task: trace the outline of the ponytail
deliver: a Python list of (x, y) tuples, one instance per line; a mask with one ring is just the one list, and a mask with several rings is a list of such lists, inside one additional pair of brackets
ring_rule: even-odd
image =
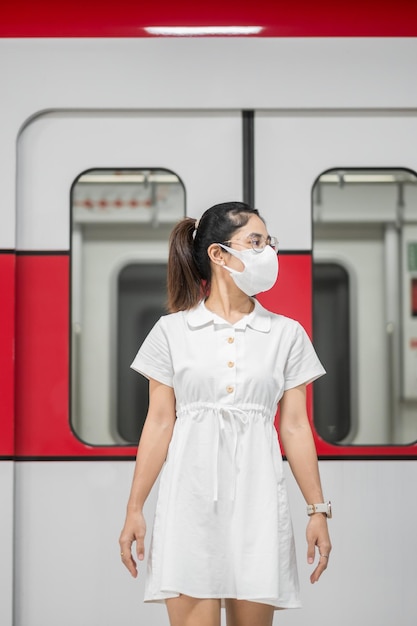
[(195, 230), (196, 220), (191, 218), (185, 218), (178, 223), (174, 228), (170, 236), (167, 278), (168, 304), (168, 308), (170, 312), (174, 312), (183, 310), (187, 310), (196, 306), (203, 296), (202, 285), (201, 278), (193, 256), (193, 238)]

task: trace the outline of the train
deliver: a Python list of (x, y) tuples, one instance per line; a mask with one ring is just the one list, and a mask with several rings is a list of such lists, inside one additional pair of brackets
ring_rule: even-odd
[[(146, 413), (147, 384), (128, 368), (143, 338), (166, 308), (165, 281), (169, 232), (183, 216), (197, 217), (217, 201), (240, 200), (257, 206), (279, 244), (280, 273), (275, 287), (258, 297), (267, 308), (298, 320), (309, 333), (328, 374), (308, 388), (308, 404), (325, 496), (332, 501), (334, 515), (329, 524), (334, 547), (328, 568), (318, 585), (310, 585), (305, 542), (306, 506), (285, 463), (297, 549), (303, 609), (276, 612), (274, 624), (413, 626), (417, 623), (416, 575), (417, 393), (417, 85), (415, 78), (417, 6), (408, 1), (333, 5), (326, 3), (210, 3), (210, 7), (162, 1), (154, 6), (120, 0), (119, 5), (47, 1), (5, 6), (0, 24), (0, 171), (2, 200), (0, 208), (0, 623), (4, 626), (112, 626), (116, 624), (168, 625), (165, 608), (143, 603), (145, 564), (134, 581), (120, 564), (118, 537), (122, 526), (138, 440)], [(146, 516), (151, 526), (158, 485), (147, 500)]]

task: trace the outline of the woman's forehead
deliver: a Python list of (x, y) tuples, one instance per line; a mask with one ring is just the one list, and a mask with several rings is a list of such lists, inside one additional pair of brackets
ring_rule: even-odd
[(255, 215), (251, 215), (247, 223), (235, 231), (236, 233), (243, 234), (246, 236), (255, 235), (268, 235), (267, 231), (266, 226), (262, 219)]

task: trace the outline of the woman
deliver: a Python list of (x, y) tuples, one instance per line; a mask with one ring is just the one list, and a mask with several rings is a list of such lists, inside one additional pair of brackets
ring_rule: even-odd
[(272, 287), (278, 276), (277, 241), (270, 236), (258, 211), (240, 201), (216, 205), (205, 212), (198, 223), (187, 217), (176, 226), (171, 234), (168, 270), (168, 298), (171, 314), (161, 318), (147, 337), (131, 366), (149, 379), (149, 409), (140, 442), (125, 524), (120, 537), (121, 559), (132, 575), (137, 576), (137, 566), (130, 549), (135, 541), (138, 561), (144, 558), (145, 521), (142, 513), (143, 505), (163, 465), (148, 565), (145, 601), (165, 601), (171, 626), (220, 626), (220, 605), (225, 604), (228, 626), (271, 626), (275, 608), (295, 608), (300, 606), (293, 537), (280, 450), (273, 420), (280, 401), (280, 434), (290, 466), (307, 504), (321, 504), (308, 510), (310, 517), (307, 528), (308, 562), (313, 564), (316, 546), (320, 557), (310, 579), (314, 584), (326, 568), (331, 547), (327, 526), (328, 504), (324, 505), (315, 448), (306, 410), (306, 384), (325, 373), (304, 330), (296, 321), (266, 311), (252, 296)]

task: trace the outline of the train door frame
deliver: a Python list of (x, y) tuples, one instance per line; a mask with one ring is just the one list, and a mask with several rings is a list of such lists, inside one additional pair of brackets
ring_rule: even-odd
[[(111, 112), (83, 113), (56, 112), (35, 118), (24, 130), (20, 138), (18, 160), (18, 212), (17, 241), (19, 269), (17, 291), (18, 296), (16, 378), (19, 401), (17, 408), (15, 503), (14, 523), (16, 533), (14, 607), (16, 624), (52, 623), (68, 599), (68, 591), (74, 584), (73, 563), (85, 563), (85, 554), (91, 554), (90, 538), (94, 533), (94, 526), (111, 517), (110, 510), (123, 508), (136, 446), (94, 446), (81, 442), (70, 429), (68, 405), (69, 369), (68, 363), (69, 299), (70, 188), (75, 178), (88, 168), (162, 167), (178, 174), (185, 185), (188, 214), (197, 218), (207, 206), (228, 197), (242, 198), (242, 116), (241, 111)], [(101, 541), (93, 548), (112, 589), (119, 589), (128, 616), (140, 610), (142, 617), (149, 608), (148, 624), (159, 619), (150, 606), (138, 608), (136, 594), (128, 594), (124, 573), (120, 568), (118, 552), (102, 554)], [(77, 606), (83, 605), (83, 620), (105, 621), (112, 606), (110, 593), (108, 606), (91, 590), (88, 567), (79, 571), (75, 593), (79, 596), (73, 608), (72, 623), (79, 617)], [(61, 546), (63, 533), (69, 539), (71, 547), (59, 550), (59, 576), (54, 565), (55, 550), (45, 551), (45, 546)], [(104, 541), (111, 543), (117, 533), (113, 516), (110, 525), (101, 528)], [(36, 578), (40, 561), (44, 566), (42, 587), (31, 584)], [(170, 138), (162, 133), (168, 125), (172, 130)], [(149, 503), (151, 518), (154, 501), (151, 496)], [(49, 337), (47, 346), (36, 342)], [(38, 354), (46, 368), (39, 368)], [(81, 528), (87, 524), (90, 531), (85, 534)], [(131, 140), (142, 130), (139, 141)], [(136, 593), (143, 593), (142, 580)], [(99, 495), (105, 485), (106, 497)], [(121, 616), (117, 607), (114, 619)], [(42, 300), (49, 293), (46, 306)]]
[[(400, 618), (411, 625), (410, 616), (416, 617), (413, 580), (414, 565), (408, 551), (414, 553), (417, 548), (412, 522), (417, 514), (417, 502), (409, 496), (417, 479), (417, 445), (366, 446), (330, 445), (315, 433), (316, 444), (320, 460), (320, 472), (328, 495), (333, 489), (332, 502), (341, 516), (332, 526), (332, 537), (340, 552), (332, 557), (332, 577), (326, 580), (326, 592), (334, 601), (333, 614), (328, 623), (334, 620), (335, 606), (349, 606), (349, 623), (353, 621), (388, 624)], [(258, 206), (274, 206), (273, 227), (285, 251), (292, 248), (312, 261), (312, 189), (317, 177), (326, 171), (345, 167), (364, 168), (417, 169), (417, 151), (408, 139), (417, 132), (417, 114), (374, 111), (290, 111), (257, 111), (255, 115), (255, 160), (256, 166), (255, 199)], [(391, 511), (401, 511), (396, 534), (400, 539), (401, 549), (381, 532), (381, 504), (389, 495)], [(297, 486), (287, 466), (287, 479), (294, 512), (294, 525), (296, 536), (302, 536), (304, 528), (303, 512), (304, 504), (297, 491)], [(380, 597), (393, 597), (392, 581), (385, 574), (387, 561), (391, 571), (402, 571), (405, 582), (395, 592), (400, 600), (380, 603)], [(313, 606), (315, 601), (312, 588), (306, 585), (302, 592), (307, 606)], [(308, 568), (303, 555), (299, 561), (301, 581), (308, 580)], [(362, 558), (358, 572), (358, 556), (372, 552), (372, 563)], [(337, 485), (343, 485), (343, 501), (339, 500)], [(308, 223), (309, 229), (297, 230), (297, 223)], [(354, 581), (347, 572), (355, 571)], [(344, 613), (338, 617), (344, 623)], [(356, 460), (347, 463), (343, 459)], [(346, 533), (351, 533), (349, 542)]]
[[(258, 111), (255, 118), (256, 200), (260, 206), (275, 206), (273, 230), (277, 231), (285, 252), (286, 247), (310, 253), (312, 249), (312, 189), (317, 178), (325, 172), (341, 168), (368, 169), (417, 170), (417, 151), (408, 138), (417, 132), (417, 114), (375, 110), (366, 112), (360, 111), (293, 111)], [(388, 457), (396, 455), (402, 458), (415, 458), (417, 445), (412, 442), (408, 445), (372, 446), (362, 445), (354, 448), (341, 445), (334, 447), (316, 435), (316, 442), (319, 454), (323, 457)], [(309, 227), (305, 232), (297, 230), (297, 220), (308, 223)]]

